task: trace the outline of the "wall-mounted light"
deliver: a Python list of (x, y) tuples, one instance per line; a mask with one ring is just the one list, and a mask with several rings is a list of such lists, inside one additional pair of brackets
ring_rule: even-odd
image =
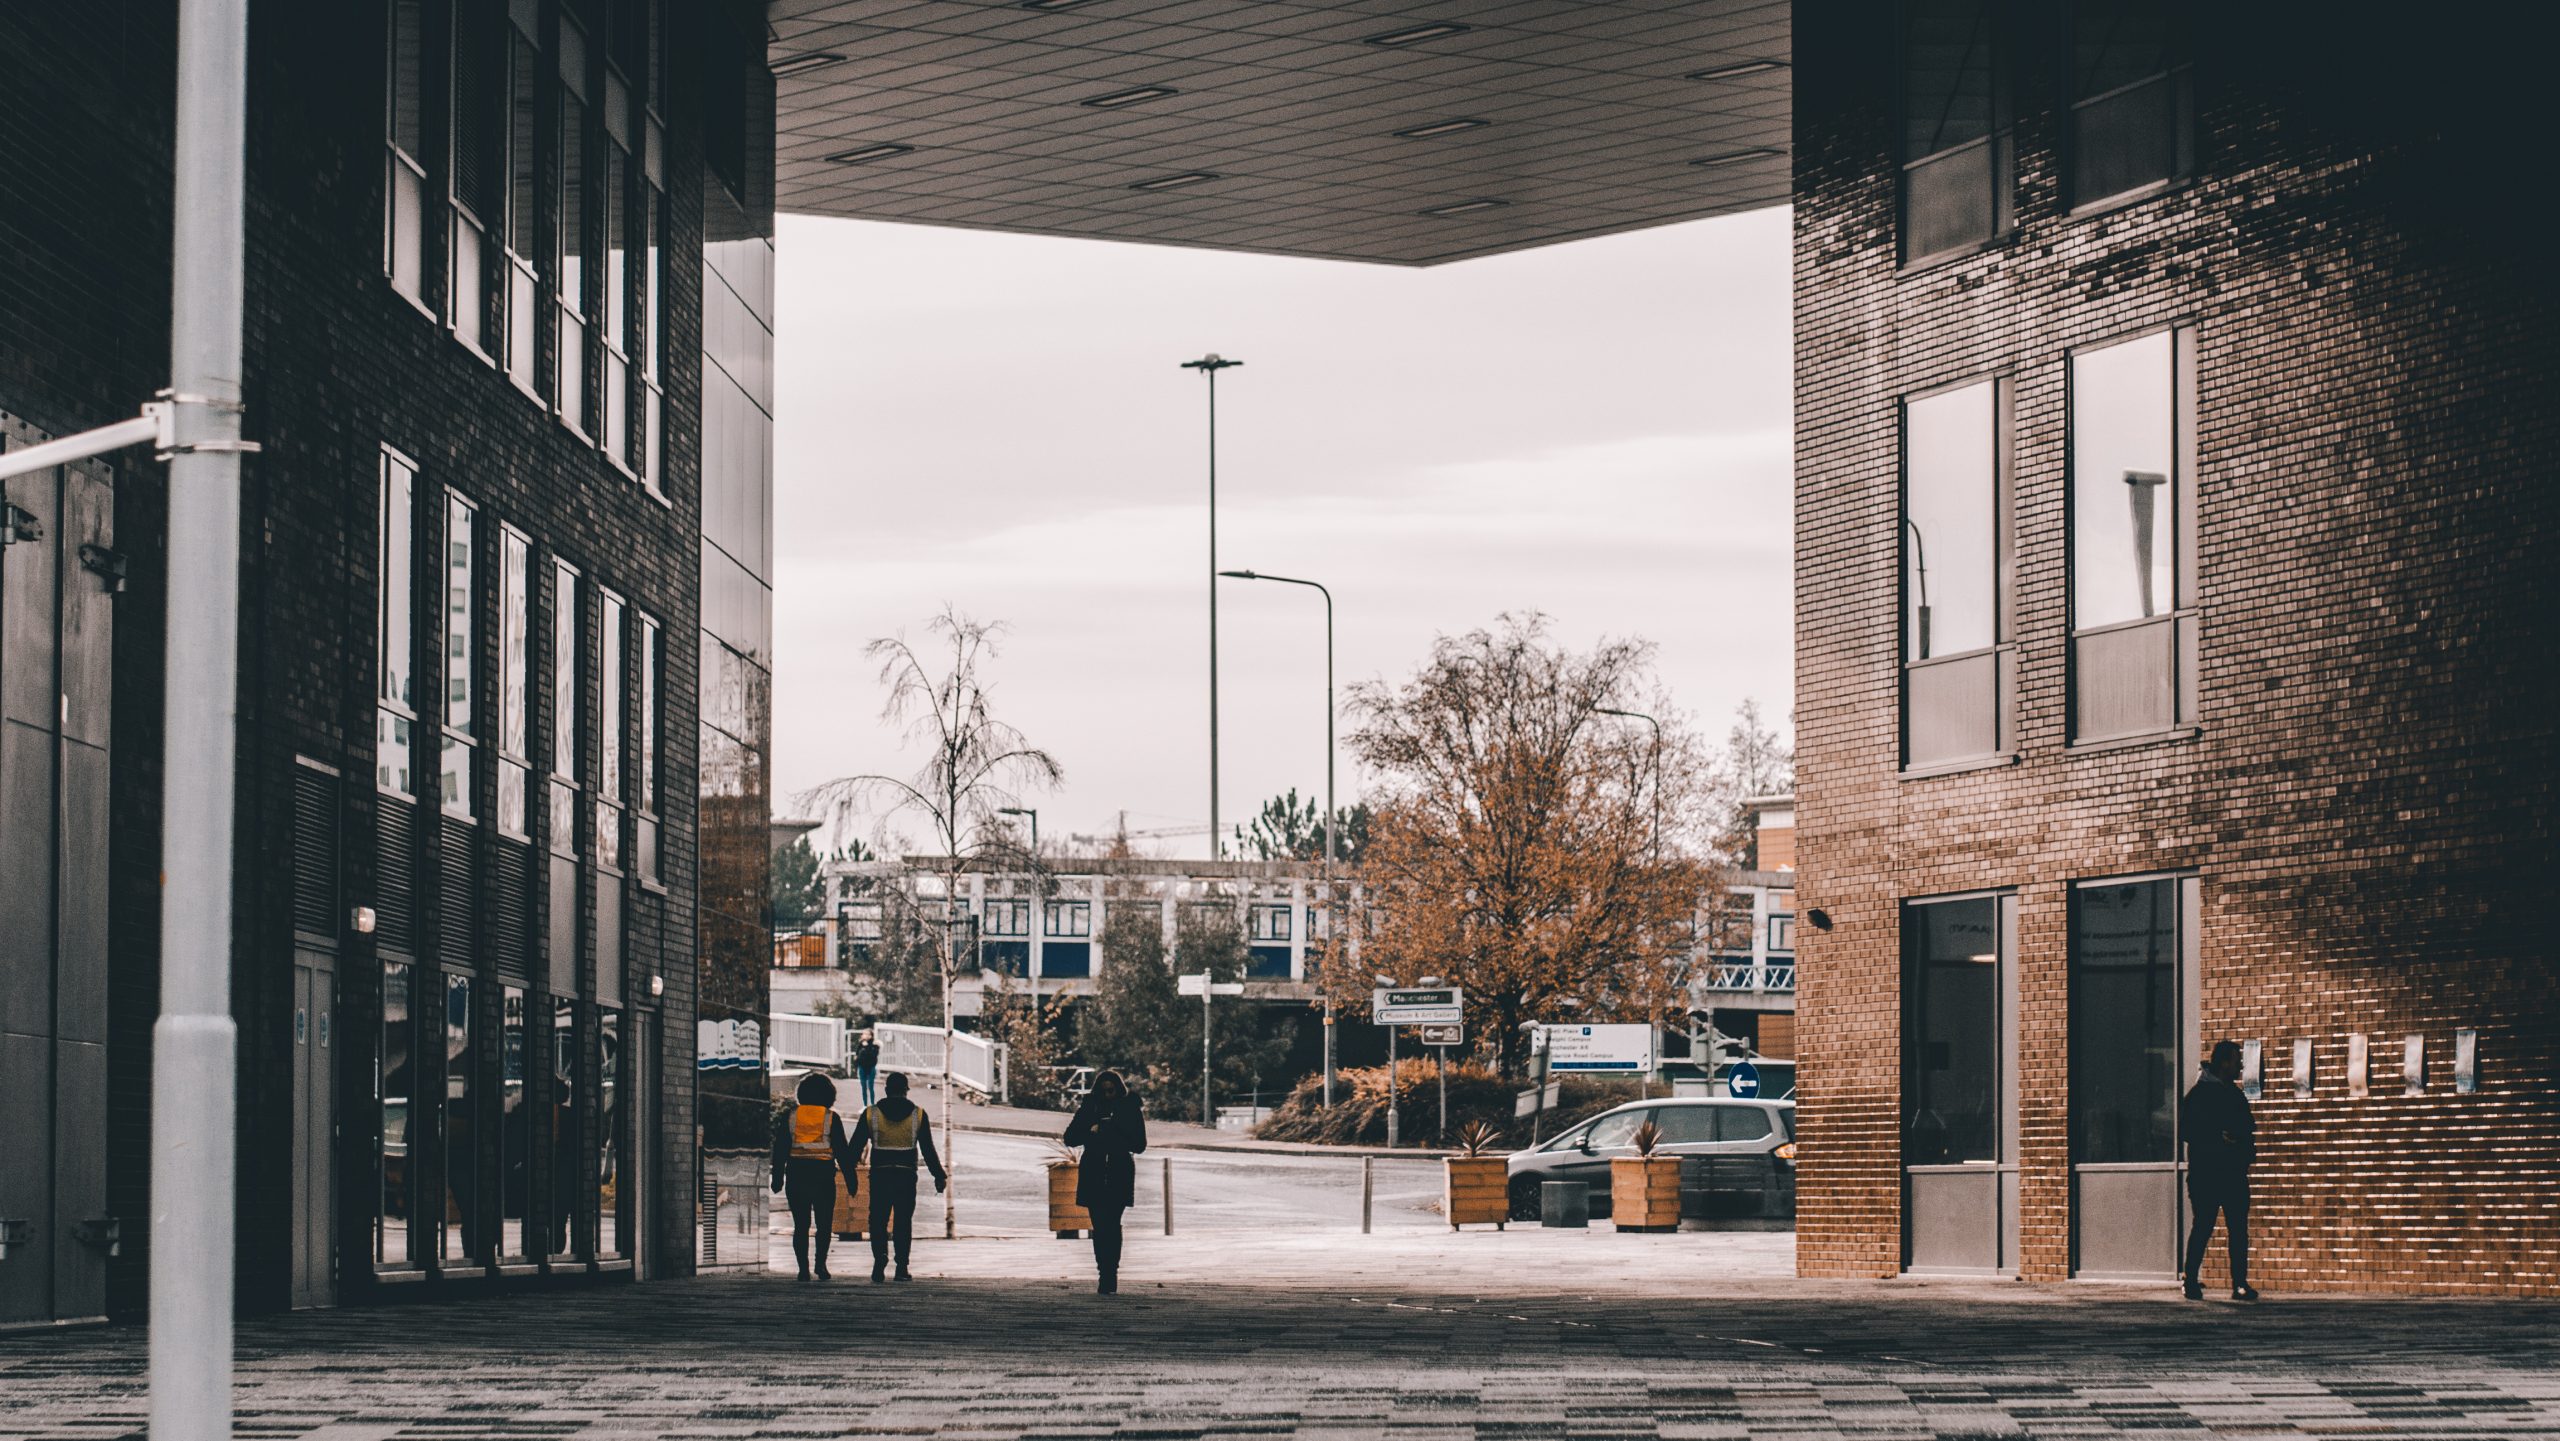
[(2478, 1031), (2474, 1029), (2458, 1029), (2455, 1034), (2454, 1053), (2454, 1081), (2457, 1094), (2475, 1094), (2478, 1089)]
[(1174, 96), (1181, 93), (1173, 88), (1161, 86), (1140, 86), (1106, 94), (1079, 102), (1083, 106), (1089, 108), (1116, 109)]
[(1692, 81), (1722, 81), (1789, 68), (1787, 62), (1760, 58), (1687, 73), (1683, 78)]
[(1391, 132), (1396, 138), (1432, 138), (1490, 126), (1492, 122), (1485, 119), (1468, 117), (1445, 120)]
[(653, 974), (650, 978), (650, 993), (652, 997), (662, 997), (665, 991), (665, 981), (663, 976)]
[(1418, 213), (1428, 217), (1441, 218), (1505, 207), (1509, 202), (1492, 199), (1475, 199), (1422, 210)]
[(847, 165), (867, 163), (914, 152), (915, 146), (886, 142), (825, 155), (824, 159), (826, 163)]
[(1463, 24), (1444, 22), (1406, 28), (1368, 37), (1362, 43), (1387, 47), (1396, 47), (1444, 38), (1469, 31), (1472, 27)]
[(1833, 920), (1825, 909), (1817, 907), (1804, 911), (1804, 919), (1818, 931), (1828, 932), (1833, 929)]
[(1768, 147), (1761, 147), (1695, 159), (1688, 163), (1694, 168), (1717, 168), (1783, 156), (1785, 152), (1779, 149)]
[(375, 910), (368, 906), (359, 905), (352, 908), (350, 916), (350, 927), (356, 934), (371, 934), (376, 930), (377, 918)]
[(768, 67), (770, 74), (777, 78), (788, 78), (845, 63), (848, 57), (842, 54), (830, 52), (808, 52), (790, 56), (771, 62)]
[(1213, 181), (1224, 178), (1218, 174), (1207, 172), (1188, 172), (1157, 178), (1132, 184), (1127, 188), (1137, 191), (1164, 191)]

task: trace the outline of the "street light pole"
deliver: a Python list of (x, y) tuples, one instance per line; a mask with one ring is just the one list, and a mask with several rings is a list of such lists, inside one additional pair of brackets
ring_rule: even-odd
[[(1397, 1080), (1397, 1026), (1389, 1022), (1387, 1084), (1389, 1105), (1387, 1115), (1387, 1147), (1392, 1150), (1399, 1145), (1399, 1098)], [(1381, 987), (1391, 988), (1398, 984), (1390, 977), (1380, 973), (1375, 978)]]
[(1657, 719), (1644, 713), (1606, 707), (1595, 707), (1595, 713), (1644, 721), (1652, 728), (1652, 828), (1650, 846), (1652, 863), (1658, 867), (1660, 860), (1661, 822), (1661, 728)]
[(1215, 380), (1218, 371), (1243, 365), (1243, 361), (1226, 359), (1213, 352), (1195, 361), (1181, 362), (1181, 368), (1200, 370), (1207, 379), (1208, 413), (1209, 711), (1210, 764), (1209, 768), (1211, 859), (1223, 859), (1219, 793), (1219, 714), (1216, 519), (1216, 466), (1217, 462)]
[[(1327, 648), (1326, 689), (1327, 700), (1325, 813), (1323, 818), (1324, 860), (1321, 882), (1328, 914), (1327, 961), (1334, 961), (1332, 932), (1340, 922), (1338, 899), (1333, 888), (1337, 849), (1337, 807), (1335, 783), (1337, 705), (1335, 699), (1335, 632), (1333, 600), (1328, 587), (1311, 580), (1258, 573), (1250, 569), (1220, 572), (1230, 578), (1271, 581), (1316, 589), (1324, 598)], [(1325, 1009), (1323, 1039), (1323, 1104), (1329, 1110), (1333, 1104), (1335, 1076), (1335, 1023), (1331, 965), (1321, 979)]]

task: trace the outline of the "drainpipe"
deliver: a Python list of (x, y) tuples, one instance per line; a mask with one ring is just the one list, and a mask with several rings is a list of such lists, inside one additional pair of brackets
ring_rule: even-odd
[(236, 1031), (230, 1008), (240, 534), (240, 429), (248, 0), (181, 0), (178, 17), (172, 253), (169, 515), (161, 924), (162, 1012), (154, 1028), (148, 1369), (152, 1441), (222, 1441), (232, 1433)]

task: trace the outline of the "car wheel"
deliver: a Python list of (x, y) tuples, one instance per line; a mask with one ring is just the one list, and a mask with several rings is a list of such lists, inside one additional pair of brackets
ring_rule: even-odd
[(1509, 1184), (1509, 1219), (1519, 1221), (1536, 1221), (1541, 1219), (1541, 1177), (1534, 1175), (1519, 1175), (1511, 1178)]

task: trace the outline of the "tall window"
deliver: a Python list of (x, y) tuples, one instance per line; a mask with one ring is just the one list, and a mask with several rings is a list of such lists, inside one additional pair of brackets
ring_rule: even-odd
[(1919, 767), (1996, 754), (2004, 749), (2006, 658), (1998, 649), (2006, 638), (2003, 596), (2005, 493), (2003, 386), (1984, 381), (1910, 400), (1904, 405), (1902, 550), (1903, 636), (1905, 671), (1905, 764)]
[(499, 1254), (502, 1261), (523, 1261), (532, 1258), (533, 1248), (529, 1227), (532, 1180), (531, 1149), (533, 1109), (529, 1089), (529, 1056), (527, 1048), (527, 992), (522, 986), (503, 986), (500, 1039), (501, 1089), (497, 1156), (500, 1217)]
[(540, 321), (537, 262), (540, 179), (538, 143), (538, 95), (542, 63), (524, 5), (510, 5), (511, 21), (506, 28), (506, 123), (505, 132), (507, 189), (504, 246), (506, 253), (504, 309), (505, 362), (508, 375), (528, 393), (538, 389), (538, 336)]
[[(665, 384), (667, 332), (664, 311), (668, 294), (665, 268), (671, 260), (666, 199), (654, 176), (641, 189), (640, 227), (646, 251), (640, 292), (639, 355), (642, 384), (639, 455), (641, 480), (653, 491), (663, 494), (663, 388)], [(658, 149), (653, 121), (652, 155)]]
[(509, 526), (500, 531), (500, 626), (497, 794), (497, 825), (502, 832), (522, 839), (530, 835), (530, 817), (528, 812), (531, 679), (530, 672), (530, 539)]
[(2193, 165), (2193, 104), (2187, 64), (2186, 7), (2177, 0), (2075, 0), (2071, 13), (2070, 201), (2077, 207), (2153, 191), (2190, 172)]
[(2169, 730), (2190, 720), (2193, 667), (2193, 508), (2184, 458), (2191, 419), (2192, 332), (2162, 331), (2071, 356), (2070, 525), (2073, 646), (2073, 740), (2089, 741)]
[(2175, 1112), (2184, 1075), (2180, 1063), (2181, 1037), (2179, 881), (2162, 879), (2082, 885), (2073, 892), (2070, 922), (2070, 1139), (2074, 1163), (2170, 1162), (2176, 1159)]
[(596, 853), (600, 866), (617, 871), (621, 866), (621, 825), (624, 775), (626, 698), (624, 688), (624, 606), (621, 597), (608, 590), (600, 591), (602, 619), (599, 656), (600, 693), (597, 720), (599, 772), (596, 806)]
[(376, 1180), (379, 1198), (375, 1236), (376, 1264), (395, 1269), (413, 1261), (410, 1239), (410, 1122), (415, 1093), (411, 991), (412, 966), (404, 962), (386, 962), (382, 968), (382, 1009), (375, 1082), (379, 1130)]
[(605, 235), (601, 312), (603, 341), (601, 441), (613, 462), (628, 467), (631, 456), (630, 386), (630, 315), (632, 300), (630, 261), (632, 247), (630, 193), (632, 165), (629, 151), (609, 135), (603, 149), (604, 164), (602, 190), (597, 203)]
[(554, 561), (552, 661), (553, 721), (549, 819), (550, 847), (557, 855), (574, 856), (577, 852), (575, 832), (579, 775), (581, 617), (580, 576), (566, 561)]
[(2011, 215), (2012, 153), (1994, 0), (1905, 0), (1902, 61), (1903, 259), (1911, 263), (1978, 245), (2008, 231)]
[(499, 215), (501, 176), (499, 165), (501, 104), (497, 47), (479, 6), (458, 3), (450, 7), (450, 214), (448, 240), (447, 320), (458, 340), (486, 355), (489, 305), (488, 225)]
[(2003, 963), (1999, 902), (1992, 896), (1909, 904), (1904, 911), (1904, 1026), (1902, 1143), (1904, 1164), (1914, 1166), (1999, 1161), (2000, 1155), (2003, 1042)]
[(596, 1255), (616, 1257), (625, 1253), (622, 1225), (623, 1134), (626, 1123), (621, 1072), (623, 1065), (619, 1011), (600, 1008), (597, 1014), (599, 1089), (594, 1142), (598, 1235)]
[(442, 716), (441, 769), (442, 806), (446, 813), (467, 820), (473, 816), (473, 743), (475, 634), (475, 508), (455, 492), (447, 491), (442, 639), (444, 704)]
[(558, 323), (553, 401), (560, 417), (583, 434), (587, 431), (587, 273), (585, 259), (591, 247), (588, 207), (589, 193), (586, 96), (586, 42), (578, 27), (564, 17), (559, 28), (559, 66), (563, 87), (558, 110), (557, 151), (560, 166), (556, 210), (558, 247), (556, 276)]
[(639, 815), (637, 830), (638, 867), (644, 879), (654, 882), (660, 879), (659, 818), (663, 811), (663, 768), (660, 750), (665, 732), (662, 714), (663, 634), (659, 622), (645, 614), (637, 615), (636, 652), (638, 668), (639, 734), (638, 758), (639, 772), (636, 805)]
[(415, 710), (414, 686), (413, 571), (415, 469), (403, 458), (387, 450), (381, 455), (379, 481), (380, 550), (377, 559), (377, 649), (380, 660), (376, 738), (377, 785), (404, 798), (416, 794), (416, 777), (413, 770)]
[(414, 303), (424, 306), (425, 196), (426, 191), (424, 106), (425, 64), (424, 0), (390, 0), (387, 10), (386, 80), (385, 230), (382, 264), (395, 289)]
[(581, 1150), (579, 1065), (580, 1051), (575, 1002), (555, 997), (549, 1035), (551, 1119), (547, 1132), (551, 1148), (550, 1214), (547, 1229), (553, 1258), (565, 1259), (579, 1253), (592, 1254), (580, 1233), (581, 1189), (573, 1179), (580, 1173)]
[(449, 1263), (484, 1258), (478, 1162), (480, 1139), (476, 1103), (478, 1098), (472, 977), (448, 971), (443, 978), (444, 1093), (443, 1140), (445, 1194), (441, 1211), (445, 1219), (442, 1257)]

